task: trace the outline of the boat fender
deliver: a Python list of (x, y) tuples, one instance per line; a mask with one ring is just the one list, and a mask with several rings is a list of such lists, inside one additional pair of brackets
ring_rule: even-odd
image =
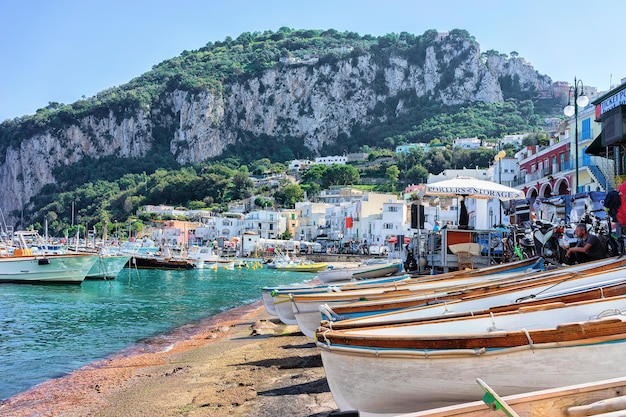
[(40, 258), (42, 259), (38, 259), (38, 265), (49, 265), (50, 263), (49, 259), (47, 258)]

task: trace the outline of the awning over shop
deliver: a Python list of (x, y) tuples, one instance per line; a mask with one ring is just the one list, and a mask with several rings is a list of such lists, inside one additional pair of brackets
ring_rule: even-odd
[(585, 154), (603, 157), (609, 158), (613, 158), (613, 146), (604, 146), (602, 140), (602, 134), (599, 134), (584, 151)]
[(606, 155), (606, 149), (607, 148), (602, 145), (602, 134), (599, 134), (585, 150), (584, 152), (589, 155), (604, 156)]

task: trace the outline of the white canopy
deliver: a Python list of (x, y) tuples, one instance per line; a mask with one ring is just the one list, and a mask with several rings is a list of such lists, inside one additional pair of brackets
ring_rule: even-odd
[(497, 198), (502, 201), (517, 199), (524, 199), (525, 195), (523, 191), (502, 185), (494, 182), (467, 177), (460, 176), (453, 179), (447, 180), (425, 185), (425, 195), (458, 197), (463, 196), (468, 198), (483, 199), (488, 199)]

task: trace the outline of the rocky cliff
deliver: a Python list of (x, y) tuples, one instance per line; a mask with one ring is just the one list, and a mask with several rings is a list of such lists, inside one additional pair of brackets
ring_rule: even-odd
[(54, 167), (72, 164), (87, 156), (95, 158), (110, 156), (137, 158), (148, 155), (153, 147), (153, 131), (157, 125), (172, 133), (168, 139), (170, 152), (180, 164), (194, 163), (220, 154), (228, 144), (236, 143), (243, 131), (255, 136), (265, 135), (282, 138), (301, 138), (309, 149), (317, 151), (326, 143), (332, 143), (341, 134), (349, 135), (354, 124), (367, 125), (384, 121), (390, 114), (375, 111), (380, 104), (395, 98), (395, 114), (402, 113), (407, 97), (435, 100), (448, 105), (472, 102), (499, 102), (504, 99), (500, 81), (503, 76), (515, 77), (524, 89), (540, 90), (549, 88), (550, 78), (541, 75), (520, 58), (493, 54), (488, 57), (482, 54), (476, 42), (471, 39), (461, 39), (443, 35), (429, 45), (418, 59), (404, 53), (377, 54), (366, 51), (359, 56), (345, 55), (332, 62), (324, 62), (317, 57), (287, 60), (261, 72), (258, 76), (226, 82), (219, 92), (211, 89), (188, 91), (177, 89), (163, 93), (149, 108), (128, 109), (122, 114), (112, 111), (87, 114), (60, 127), (41, 128), (37, 133), (20, 138), (19, 143), (8, 147), (0, 168), (0, 187), (4, 191), (0, 207), (6, 217), (21, 210), (47, 183), (55, 183)]

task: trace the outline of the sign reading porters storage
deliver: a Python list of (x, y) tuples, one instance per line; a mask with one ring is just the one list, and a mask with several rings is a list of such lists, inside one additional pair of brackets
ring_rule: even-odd
[(523, 191), (505, 186), (494, 182), (476, 179), (468, 177), (458, 177), (453, 179), (425, 185), (425, 195), (450, 196), (462, 196), (470, 198), (485, 199), (489, 199), (496, 198), (500, 200), (506, 200), (521, 199), (525, 198)]

